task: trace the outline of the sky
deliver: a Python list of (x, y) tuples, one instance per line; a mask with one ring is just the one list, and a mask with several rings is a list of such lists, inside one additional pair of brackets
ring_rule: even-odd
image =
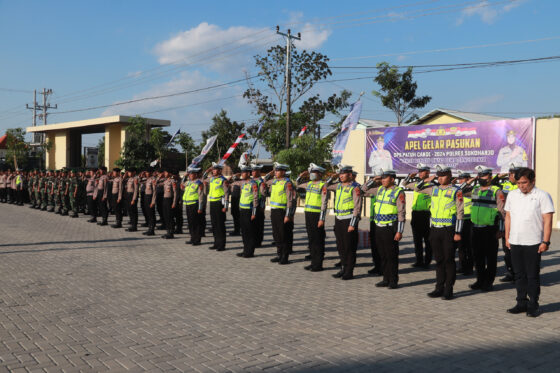
[[(275, 30), (301, 32), (301, 41), (294, 41), (296, 48), (317, 51), (329, 57), (333, 75), (310, 91), (326, 97), (345, 88), (352, 93), (352, 102), (364, 91), (362, 118), (394, 121), (395, 117), (371, 92), (379, 88), (373, 80), (376, 64), (383, 61), (400, 66), (438, 65), (528, 59), (559, 56), (560, 34), (557, 25), (560, 2), (552, 0), (355, 0), (351, 2), (320, 0), (292, 1), (96, 1), (0, 1), (0, 134), (8, 128), (31, 126), (31, 111), (24, 107), (32, 102), (34, 89), (51, 88), (53, 92), (48, 101), (57, 108), (50, 111), (48, 124), (119, 114), (171, 120), (170, 132), (180, 129), (191, 134), (196, 141), (211, 124), (211, 118), (223, 108), (233, 120), (254, 124), (258, 118), (241, 94), (248, 87), (244, 78), (256, 73), (253, 56), (265, 54), (269, 47), (287, 42)], [(423, 72), (439, 68), (414, 68), (419, 94), (433, 97), (427, 107), (417, 112), (421, 115), (437, 107), (516, 118), (560, 113), (557, 90), (560, 80), (557, 70), (560, 59), (542, 62), (469, 69)], [(189, 91), (166, 98), (144, 100), (128, 104), (108, 106), (128, 101)], [(98, 138), (87, 135), (82, 145), (95, 146)], [(328, 132), (332, 117), (320, 121), (324, 132)]]

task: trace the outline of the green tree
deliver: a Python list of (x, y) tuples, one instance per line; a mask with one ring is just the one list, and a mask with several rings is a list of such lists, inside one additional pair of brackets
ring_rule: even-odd
[(130, 123), (126, 128), (126, 139), (119, 159), (115, 162), (117, 166), (125, 169), (136, 168), (140, 169), (148, 167), (150, 162), (156, 159), (156, 150), (150, 142), (148, 138), (149, 128), (145, 119), (139, 116), (130, 119)]
[(412, 66), (401, 74), (396, 66), (391, 66), (386, 62), (377, 63), (378, 73), (374, 80), (380, 87), (380, 91), (372, 91), (372, 94), (380, 98), (382, 105), (388, 108), (394, 112), (399, 126), (403, 123), (407, 123), (417, 118), (415, 110), (426, 106), (431, 100), (430, 96), (416, 97), (417, 84), (412, 77)]
[[(255, 112), (264, 124), (259, 138), (267, 150), (274, 154), (285, 148), (286, 124), (286, 114), (284, 108), (284, 102), (287, 96), (285, 81), (285, 60), (286, 48), (278, 45), (269, 49), (265, 56), (255, 55), (255, 63), (260, 72), (258, 79), (267, 86), (269, 90), (273, 92), (272, 96), (265, 95), (262, 91), (249, 83), (249, 88), (244, 92), (244, 96), (254, 108)], [(304, 51), (300, 52), (294, 47), (291, 52), (292, 64), (291, 101), (293, 105), (303, 98), (320, 81), (333, 74), (328, 65), (329, 58), (321, 53)], [(307, 98), (296, 111), (292, 110), (290, 129), (290, 135), (293, 139), (306, 124), (313, 135), (318, 136), (317, 123), (329, 113), (337, 115), (340, 110), (348, 106), (348, 99), (351, 94), (347, 91), (342, 91), (340, 95), (334, 94), (325, 100), (321, 99), (318, 94)], [(254, 136), (257, 129), (257, 124), (247, 128), (250, 135)]]
[(297, 175), (308, 168), (310, 163), (323, 164), (331, 157), (331, 141), (328, 139), (315, 139), (310, 133), (297, 138), (294, 141), (293, 148), (280, 150), (275, 157), (276, 161), (289, 165), (293, 175)]
[(28, 151), (29, 147), (27, 142), (25, 142), (25, 137), (26, 131), (22, 128), (11, 128), (6, 131), (7, 138), (6, 141), (6, 164), (13, 165), (14, 169), (19, 168), (23, 168), (27, 165), (28, 155)]
[[(240, 134), (244, 131), (246, 125), (242, 122), (232, 121), (227, 115), (226, 110), (221, 110), (220, 113), (215, 115), (212, 119), (213, 123), (208, 130), (202, 132), (202, 144), (205, 144), (208, 138), (217, 135), (217, 140), (213, 147), (206, 156), (203, 162), (203, 168), (206, 168), (210, 166), (212, 162), (218, 162)], [(233, 168), (237, 167), (240, 157), (246, 146), (242, 143), (237, 148), (233, 154), (228, 158), (228, 164)]]
[(168, 131), (164, 130), (160, 127), (152, 128), (150, 132), (150, 137), (149, 141), (155, 151), (157, 159), (159, 159), (163, 165), (165, 162), (166, 154), (168, 150), (167, 144), (168, 144), (172, 136)]
[(192, 137), (188, 133), (184, 132), (180, 132), (176, 137), (174, 141), (177, 145), (179, 145), (185, 154), (186, 158), (186, 162), (189, 164), (192, 159), (197, 156), (199, 151), (199, 147), (195, 143)]
[(103, 136), (99, 141), (97, 146), (98, 150), (98, 166), (100, 166), (104, 165), (105, 161), (105, 136)]

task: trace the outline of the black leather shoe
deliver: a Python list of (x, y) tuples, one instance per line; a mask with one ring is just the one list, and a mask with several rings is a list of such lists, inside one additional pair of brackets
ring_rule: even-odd
[(103, 221), (98, 223), (97, 224), (101, 226), (106, 226), (108, 225), (107, 221)]
[(387, 281), (383, 280), (375, 284), (376, 287), (388, 287), (389, 283)]
[(218, 248), (220, 249), (216, 249), (216, 251), (221, 251), (219, 252), (224, 251), (225, 251), (225, 248)]
[(489, 292), (493, 290), (493, 285), (491, 284), (487, 285), (486, 285), (481, 288), (481, 291), (484, 292)]
[(88, 220), (88, 222), (93, 223), (97, 222), (96, 218), (92, 218)]
[(313, 266), (312, 265), (308, 265), (303, 268), (306, 270), (311, 270)]
[(353, 274), (346, 274), (342, 276), (341, 279), (344, 280), (350, 280), (354, 278)]
[(324, 270), (322, 266), (321, 267), (313, 268), (312, 267), (310, 271), (313, 272), (319, 272)]
[(412, 267), (423, 267), (424, 265), (424, 263), (420, 262), (414, 262), (416, 263), (412, 264)]
[(509, 273), (507, 273), (504, 277), (500, 279), (500, 282), (512, 282), (514, 281), (514, 277)]
[(304, 258), (304, 260), (308, 261), (311, 260), (311, 255), (306, 255)]
[(443, 300), (452, 300), (454, 297), (452, 293), (444, 295), (442, 297)]
[(429, 297), (433, 298), (437, 298), (442, 296), (443, 295), (443, 291), (439, 290), (435, 290), (427, 294)]
[(146, 234), (144, 235), (149, 236), (154, 236), (155, 234), (156, 233), (152, 230), (150, 230), (144, 233)]
[(170, 233), (163, 235), (162, 238), (167, 239), (174, 239), (174, 235), (172, 234), (168, 234)]
[(236, 256), (241, 257), (245, 256), (244, 255), (243, 252), (240, 252), (236, 254)]
[(125, 230), (128, 232), (136, 232), (137, 230), (137, 228), (135, 227), (130, 227)]
[(277, 257), (275, 257), (271, 259), (270, 258), (270, 262), (271, 262), (275, 263), (280, 261), (280, 259), (277, 255)]
[(537, 309), (528, 309), (526, 313), (526, 314), (528, 317), (532, 317), (534, 318), (539, 316), (540, 314), (538, 307)]
[(396, 283), (389, 283), (388, 288), (391, 289), (396, 289), (398, 288), (398, 284)]
[(337, 273), (332, 275), (332, 277), (337, 278), (341, 278), (343, 276), (343, 272), (341, 271), (337, 272)]
[(368, 269), (368, 274), (375, 276), (380, 275), (382, 274), (380, 270), (376, 267), (373, 268), (369, 270)]
[(507, 312), (513, 314), (519, 314), (525, 312), (527, 312), (527, 307), (519, 306), (521, 305), (517, 305), (512, 308), (508, 309), (507, 308)]
[(111, 225), (112, 228), (122, 228), (122, 224), (116, 223), (118, 224)]
[(240, 234), (240, 232), (233, 231), (229, 233), (229, 236), (239, 236)]
[(337, 268), (342, 266), (342, 265), (341, 261), (340, 261), (336, 263), (335, 262), (334, 267), (338, 267)]
[(277, 263), (280, 265), (286, 265), (290, 264), (290, 261), (286, 259), (285, 260), (281, 260)]
[(175, 234), (184, 234), (183, 230), (181, 229), (177, 229), (179, 230), (175, 230), (174, 233)]
[(199, 242), (194, 242), (190, 245), (194, 246), (198, 246), (202, 244)]
[(473, 290), (478, 290), (482, 288), (482, 286), (478, 281), (476, 282), (475, 282), (469, 285), (469, 288)]

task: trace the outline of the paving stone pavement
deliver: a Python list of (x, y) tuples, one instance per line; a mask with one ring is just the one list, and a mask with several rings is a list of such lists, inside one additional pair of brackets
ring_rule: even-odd
[[(268, 262), (276, 250), (269, 246), (257, 250), (257, 258), (243, 259), (234, 255), (241, 246), (241, 237), (228, 237), (228, 250), (222, 253), (208, 250), (211, 239), (207, 237), (202, 246), (192, 247), (185, 244), (188, 235), (178, 235), (178, 239), (168, 240), (87, 223), (86, 218), (72, 219), (23, 207), (2, 204), (0, 211), (0, 371), (26, 372), (75, 371), (187, 371), (210, 372), (291, 371), (509, 371), (560, 371), (560, 365), (560, 254), (556, 249), (560, 234), (554, 231), (552, 248), (543, 258), (541, 306), (544, 313), (537, 319), (507, 314), (505, 310), (514, 305), (515, 291), (511, 284), (497, 284), (493, 293), (470, 292), (468, 285), (474, 278), (458, 277), (455, 301), (432, 300), (425, 295), (434, 287), (434, 271), (412, 269), (413, 255), (411, 234), (408, 224), (401, 247), (400, 266), (400, 289), (392, 290), (373, 287), (380, 278), (366, 276), (370, 265), (369, 250), (360, 250), (354, 281), (341, 281), (332, 278), (336, 256), (333, 231), (328, 231), (327, 270), (317, 273), (303, 271), (306, 239), (301, 213), (296, 216), (295, 245), (292, 265), (282, 266)], [(271, 239), (269, 222), (266, 238)], [(366, 228), (369, 222), (361, 221), (361, 227)], [(503, 273), (501, 254), (499, 274)], [(326, 224), (332, 227), (332, 216)]]

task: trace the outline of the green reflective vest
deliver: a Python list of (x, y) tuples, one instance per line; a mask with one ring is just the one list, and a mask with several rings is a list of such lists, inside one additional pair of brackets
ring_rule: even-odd
[[(426, 211), (430, 210), (431, 200), (431, 199), (430, 195), (425, 194), (414, 191), (413, 194), (413, 199), (411, 209), (412, 207), (412, 211)], [(419, 184), (423, 183), (423, 181), (419, 181), (416, 185), (418, 186)]]
[(192, 205), (198, 203), (199, 195), (199, 188), (201, 184), (201, 180), (196, 180), (194, 181), (188, 181), (183, 194), (183, 201), (185, 205)]
[(472, 199), (468, 197), (464, 197), (464, 213), (463, 220), (470, 220), (471, 218), (472, 200)]
[(241, 194), (240, 198), (239, 207), (241, 209), (252, 209), (253, 207), (253, 199), (254, 201), (253, 192), (253, 187), (254, 187), (258, 186), (257, 185), (256, 181), (251, 180), (247, 182), (241, 187)]
[(503, 183), (502, 184), (502, 189), (504, 193), (507, 196), (508, 193), (516, 189), (518, 189), (517, 185), (512, 183), (509, 180)]
[(326, 182), (321, 181), (317, 183), (314, 183), (310, 181), (307, 185), (306, 189), (305, 206), (304, 211), (309, 212), (321, 212), (321, 196), (322, 190)]
[(209, 184), (209, 192), (208, 197), (210, 202), (212, 202), (219, 201), (225, 194), (224, 190), (223, 189), (223, 184), (225, 180), (226, 179), (222, 176), (217, 176), (219, 177), (212, 177)]
[(285, 209), (287, 206), (287, 196), (285, 190), (285, 185), (289, 180), (287, 177), (282, 179), (278, 179), (274, 180), (271, 186), (270, 193), (270, 203), (272, 209)]
[(372, 195), (370, 201), (370, 221), (373, 222), (374, 220), (375, 211), (376, 197), (375, 195)]
[(375, 207), (374, 222), (381, 225), (388, 225), (398, 221), (397, 199), (399, 195), (404, 189), (400, 187), (395, 187), (388, 189), (382, 186), (377, 191)]
[(495, 219), (498, 213), (496, 201), (496, 194), (499, 189), (497, 186), (490, 186), (490, 188), (483, 190), (479, 187), (475, 187), (472, 192), (472, 198), (473, 202), (472, 205), (471, 220), (473, 224), (477, 225), (490, 226), (495, 224)]
[(16, 178), (16, 182), (15, 182), (18, 187), (22, 182), (21, 176), (19, 175), (17, 175)]
[(454, 226), (456, 219), (456, 195), (459, 189), (456, 187), (451, 185), (446, 189), (442, 189), (437, 186), (433, 187), (431, 197), (431, 204), (430, 208), (431, 218), (431, 225), (437, 227)]
[(354, 182), (345, 186), (341, 183), (337, 186), (334, 209), (336, 216), (346, 216), (352, 214), (354, 209), (353, 192), (356, 187), (359, 187), (359, 183)]

